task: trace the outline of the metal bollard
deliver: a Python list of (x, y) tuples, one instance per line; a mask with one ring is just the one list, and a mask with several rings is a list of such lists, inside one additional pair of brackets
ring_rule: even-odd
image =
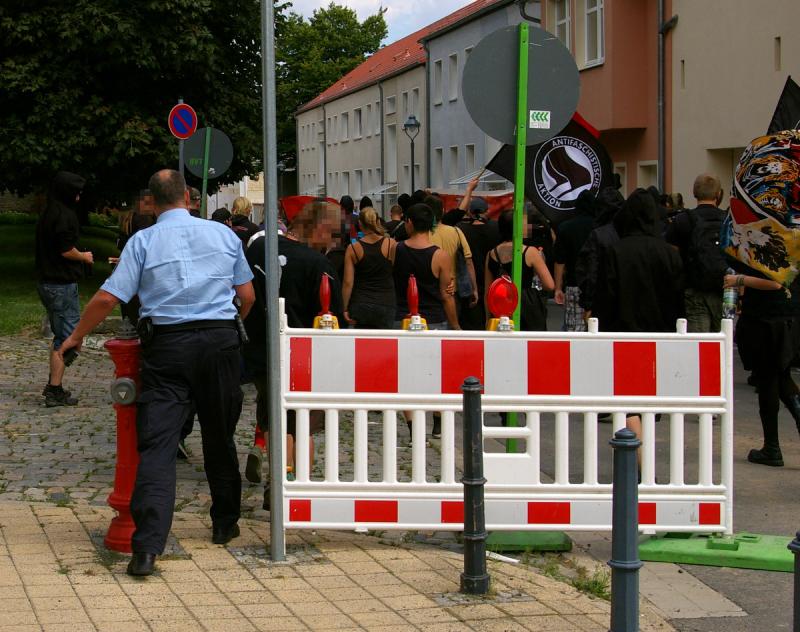
[(637, 632), (639, 628), (639, 580), (638, 571), (642, 565), (638, 553), (638, 500), (637, 449), (642, 443), (631, 430), (624, 428), (616, 432), (610, 444), (614, 450), (613, 463), (612, 534), (612, 558), (608, 563), (612, 569), (611, 588), (611, 609), (610, 632)]
[(469, 377), (462, 383), (463, 401), (463, 447), (464, 465), (462, 481), (464, 488), (464, 571), (461, 575), (460, 586), (461, 592), (469, 594), (487, 594), (490, 580), (486, 566), (486, 540), (484, 494), (483, 455), (481, 398), (482, 385), (476, 377)]
[(788, 544), (788, 548), (794, 555), (794, 590), (793, 613), (793, 632), (800, 632), (800, 531), (798, 531), (794, 540)]

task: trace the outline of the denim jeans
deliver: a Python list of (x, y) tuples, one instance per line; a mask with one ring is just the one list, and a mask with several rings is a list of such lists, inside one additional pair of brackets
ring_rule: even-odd
[(40, 283), (36, 287), (41, 301), (46, 310), (54, 338), (53, 339), (54, 349), (59, 349), (64, 340), (73, 332), (80, 319), (80, 310), (77, 283), (61, 284)]

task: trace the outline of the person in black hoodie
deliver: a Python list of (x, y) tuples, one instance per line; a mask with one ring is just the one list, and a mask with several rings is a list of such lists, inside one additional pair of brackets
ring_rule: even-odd
[(85, 267), (93, 264), (93, 253), (78, 251), (79, 225), (76, 209), (86, 179), (76, 174), (63, 171), (57, 173), (49, 189), (46, 207), (36, 226), (35, 250), (35, 263), (38, 281), (37, 290), (41, 301), (46, 310), (53, 334), (53, 341), (50, 353), (48, 382), (43, 392), (46, 406), (51, 407), (77, 404), (78, 400), (61, 387), (65, 366), (58, 350), (63, 342), (74, 330), (80, 318), (80, 309), (77, 282), (85, 276)]

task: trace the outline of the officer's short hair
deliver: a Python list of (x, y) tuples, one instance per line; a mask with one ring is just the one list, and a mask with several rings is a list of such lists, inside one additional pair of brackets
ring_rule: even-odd
[(182, 174), (177, 171), (169, 169), (165, 169), (157, 172), (151, 176), (148, 185), (156, 205), (161, 207), (173, 204), (181, 204), (184, 199), (184, 194), (186, 190), (186, 183)]
[(715, 200), (721, 191), (721, 185), (719, 180), (717, 177), (710, 174), (700, 174), (695, 180), (693, 188), (693, 194), (696, 200)]

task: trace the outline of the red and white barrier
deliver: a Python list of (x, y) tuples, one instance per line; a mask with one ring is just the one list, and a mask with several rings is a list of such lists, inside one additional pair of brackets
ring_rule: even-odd
[[(296, 481), (284, 481), (284, 525), (289, 528), (462, 530), (462, 487), (456, 480), (455, 426), (462, 401), (460, 387), (466, 376), (477, 376), (485, 387), (483, 412), (518, 412), (519, 428), (483, 425), (485, 438), (524, 440), (524, 453), (484, 453), (487, 528), (491, 530), (611, 530), (611, 484), (598, 482), (602, 463), (612, 459), (611, 447), (599, 441), (597, 414), (612, 413), (614, 430), (624, 427), (626, 412), (642, 415), (642, 484), (640, 488), (640, 529), (650, 531), (732, 532), (732, 327), (728, 320), (719, 334), (686, 334), (685, 321), (680, 321), (678, 334), (629, 334), (589, 332), (414, 332), (349, 330), (323, 331), (282, 328), (282, 410), (297, 410)], [(308, 449), (309, 410), (325, 410), (324, 479), (311, 479)], [(398, 481), (397, 412), (411, 410), (413, 431), (410, 480)], [(339, 414), (353, 410), (353, 480), (341, 481), (339, 461)], [(441, 467), (432, 473), (426, 464), (425, 413), (442, 412)], [(369, 475), (368, 411), (382, 411), (381, 476)], [(659, 412), (669, 432), (669, 478), (656, 482), (656, 416)], [(579, 425), (582, 438), (581, 480), (570, 479), (570, 430)], [(555, 455), (541, 455), (542, 426), (554, 433)], [(697, 415), (697, 442), (687, 446), (684, 440), (688, 415)], [(542, 459), (553, 458), (552, 481), (542, 475)]]

